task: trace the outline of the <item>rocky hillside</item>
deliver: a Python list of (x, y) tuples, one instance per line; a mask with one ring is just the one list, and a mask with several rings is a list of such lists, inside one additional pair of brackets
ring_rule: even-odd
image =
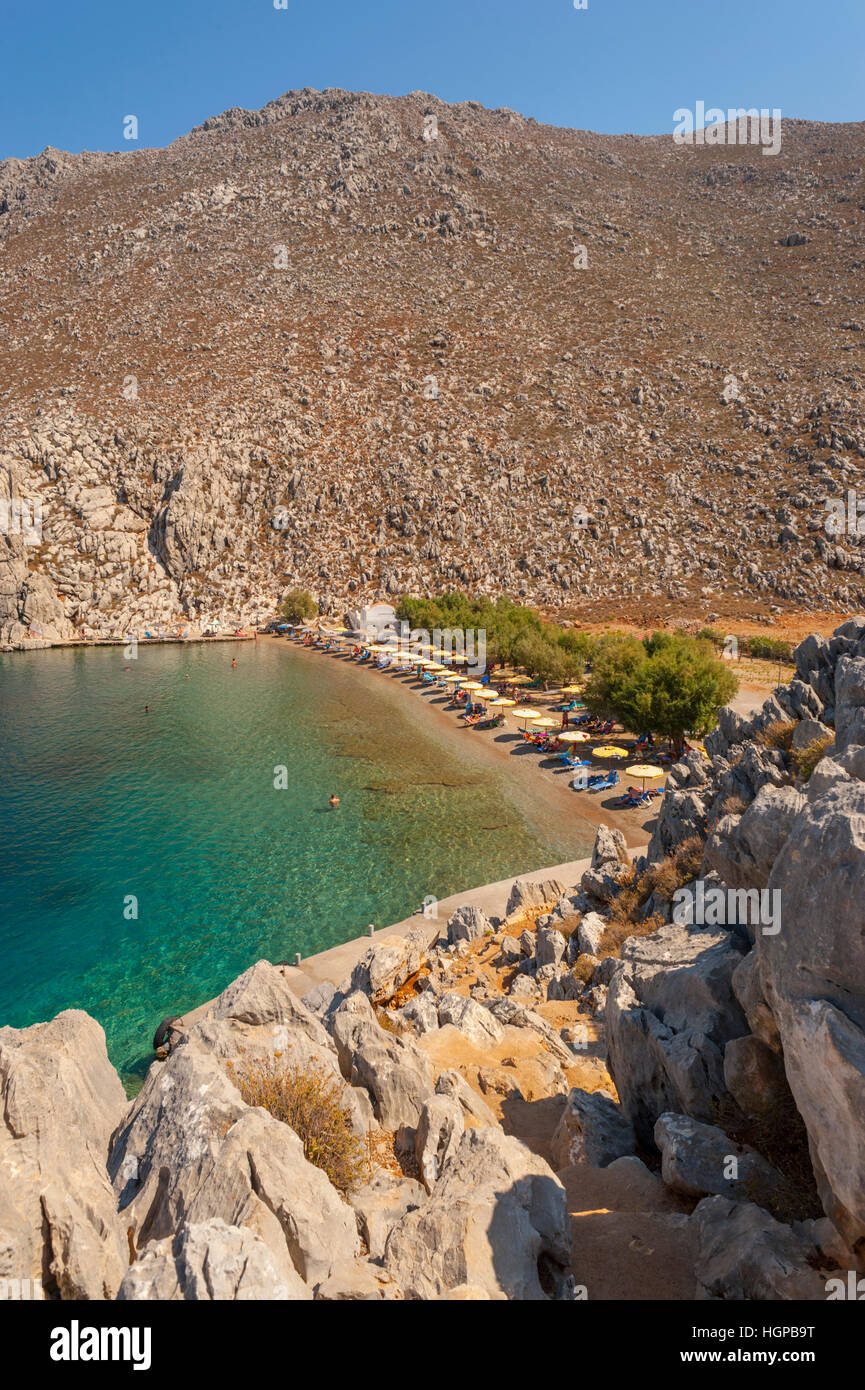
[[(796, 652), (797, 676), (748, 721), (727, 709), (705, 748), (673, 768), (648, 855), (631, 864), (620, 832), (602, 828), (580, 883), (515, 884), (501, 921), (465, 905), (443, 925), (425, 921), (409, 935), (372, 943), (347, 980), (295, 996), (291, 971), (258, 961), (195, 1020), (166, 1020), (141, 1093), (127, 1103), (96, 1023), (75, 1011), (31, 1028), (0, 1030), (0, 1277), (39, 1278), (54, 1298), (369, 1300), (641, 1298), (796, 1300), (846, 1296), (850, 1271), (865, 1272), (865, 622), (858, 617), (825, 641), (809, 637)], [(351, 1182), (342, 1183), (268, 1098), (256, 1105), (242, 1082), (250, 1067), (318, 1077), (335, 1094), (348, 1130), (360, 1140), (362, 1161)]]
[(163, 150), (71, 155), (55, 150), (0, 165), (0, 495), (42, 503), (42, 537), (0, 536), (0, 639), (55, 638), (267, 615), (286, 586), (302, 582), (338, 612), (349, 595), (372, 597), (455, 586), (517, 595), (575, 616), (753, 614), (854, 606), (865, 588), (859, 535), (825, 535), (825, 500), (859, 487), (865, 447), (863, 392), (865, 209), (862, 192), (863, 127), (786, 121), (777, 158), (752, 146), (684, 147), (665, 137), (604, 136), (543, 126), (514, 112), (413, 94), (400, 98), (311, 90), (289, 93), (257, 112), (228, 110)]

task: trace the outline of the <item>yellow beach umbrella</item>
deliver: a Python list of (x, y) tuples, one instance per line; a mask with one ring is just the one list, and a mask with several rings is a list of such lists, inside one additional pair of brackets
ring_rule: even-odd
[(514, 717), (521, 719), (533, 719), (537, 716), (537, 712), (534, 708), (528, 707), (522, 707), (514, 710)]
[(522, 674), (518, 674), (514, 675), (508, 675), (501, 678), (504, 683), (511, 685), (521, 685), (530, 683), (531, 679), (528, 675)]
[(580, 692), (584, 688), (580, 685), (571, 684), (562, 688), (562, 694), (575, 694)]
[(490, 708), (494, 707), (501, 708), (514, 706), (515, 701), (506, 697), (498, 697), (490, 702)]
[(575, 743), (588, 741), (589, 736), (585, 733), (574, 731), (563, 731), (559, 736), (559, 741), (567, 743)]
[(462, 688), (467, 691), (474, 692), (482, 690), (484, 687), (478, 682), (465, 682)]
[(628, 750), (614, 745), (608, 745), (592, 749), (593, 756), (608, 758), (626, 757)]
[(536, 727), (541, 728), (553, 728), (559, 726), (559, 721), (543, 716), (544, 717), (539, 717), (533, 721)]
[(642, 787), (645, 791), (645, 784), (647, 780), (660, 778), (666, 775), (663, 769), (649, 765), (634, 765), (625, 770), (628, 776), (640, 777), (642, 781)]
[(482, 687), (481, 689), (482, 693), (479, 694), (478, 698), (483, 701), (492, 701), (498, 698), (499, 693), (496, 689), (492, 689), (488, 687)]

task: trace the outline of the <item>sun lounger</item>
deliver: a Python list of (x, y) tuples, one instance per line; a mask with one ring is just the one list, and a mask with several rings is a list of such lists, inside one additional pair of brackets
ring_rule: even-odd
[(606, 777), (601, 779), (597, 784), (589, 787), (589, 791), (599, 792), (606, 791), (618, 784), (619, 776), (617, 771), (613, 770)]

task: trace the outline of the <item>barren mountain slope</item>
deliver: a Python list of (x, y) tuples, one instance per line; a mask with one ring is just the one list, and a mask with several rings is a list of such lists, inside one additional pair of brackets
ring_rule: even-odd
[(286, 587), (300, 581), (338, 610), (347, 597), (460, 587), (515, 594), (574, 617), (745, 616), (865, 604), (865, 538), (825, 534), (826, 499), (864, 486), (865, 127), (785, 121), (780, 155), (766, 158), (758, 146), (682, 148), (670, 137), (603, 136), (542, 126), (513, 112), (429, 98), (307, 91), (288, 94), (258, 112), (228, 111), (163, 150), (71, 155), (56, 151), (0, 165), (0, 494), (42, 501), (42, 536), (0, 535), (0, 638), (21, 641), (29, 628), (55, 638), (82, 628), (118, 635), (142, 624), (265, 616)]

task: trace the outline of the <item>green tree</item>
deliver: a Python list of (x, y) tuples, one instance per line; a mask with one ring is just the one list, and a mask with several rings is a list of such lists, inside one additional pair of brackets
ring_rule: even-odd
[(635, 734), (654, 733), (669, 738), (676, 754), (680, 753), (686, 731), (701, 735), (713, 728), (719, 707), (730, 700), (738, 688), (738, 681), (724, 661), (717, 657), (710, 643), (678, 634), (656, 633), (642, 642), (632, 637), (612, 636), (601, 639), (586, 692), (586, 702), (595, 713), (611, 713)]
[(299, 622), (310, 619), (318, 614), (318, 605), (314, 598), (307, 590), (293, 589), (286, 594), (280, 607), (280, 613), (288, 622)]

